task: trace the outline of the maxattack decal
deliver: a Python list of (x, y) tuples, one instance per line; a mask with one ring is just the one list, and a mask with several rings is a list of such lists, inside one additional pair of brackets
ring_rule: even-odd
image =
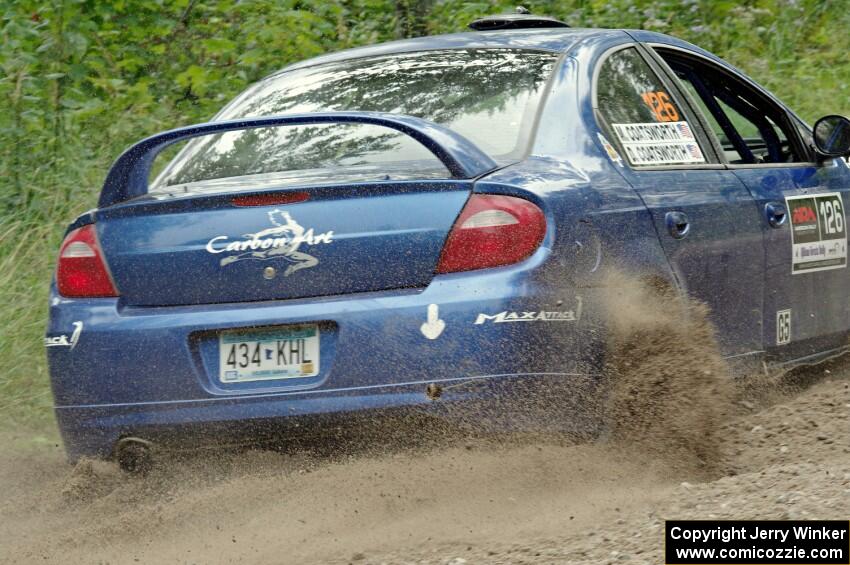
[(612, 124), (612, 128), (620, 141), (630, 163), (634, 165), (658, 165), (704, 163), (705, 159), (690, 127), (684, 120), (675, 122)]
[(792, 241), (792, 275), (840, 268), (847, 266), (847, 239), (843, 201), (840, 193), (785, 197), (790, 216)]
[(498, 313), (492, 314), (479, 313), (474, 323), (475, 325), (479, 325), (487, 323), (519, 323), (542, 322), (574, 322), (579, 321), (581, 317), (582, 303), (581, 297), (576, 297), (576, 306), (575, 310), (565, 310), (549, 311), (545, 310), (531, 311), (503, 311)]
[(296, 222), (288, 212), (276, 209), (268, 213), (268, 219), (273, 226), (255, 233), (244, 235), (242, 240), (232, 240), (226, 235), (214, 236), (206, 245), (207, 252), (214, 254), (229, 254), (220, 261), (221, 266), (244, 260), (258, 260), (285, 259), (291, 263), (284, 272), (285, 277), (299, 270), (316, 266), (319, 262), (317, 258), (300, 250), (301, 245), (315, 245), (333, 243), (333, 231), (316, 234), (312, 228), (307, 230)]
[(44, 343), (45, 347), (55, 347), (59, 346), (74, 349), (79, 340), (84, 325), (82, 321), (73, 322), (74, 329), (70, 337), (64, 334), (56, 336), (46, 336), (44, 339)]

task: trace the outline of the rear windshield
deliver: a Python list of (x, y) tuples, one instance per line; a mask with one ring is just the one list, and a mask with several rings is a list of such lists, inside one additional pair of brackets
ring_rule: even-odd
[[(285, 72), (258, 83), (237, 98), (215, 118), (219, 120), (268, 115), (328, 111), (375, 111), (405, 114), (440, 123), (465, 136), (498, 161), (509, 161), (522, 155), (543, 90), (555, 63), (557, 54), (508, 49), (433, 50), (357, 59)], [(421, 144), (388, 128), (369, 125), (320, 125), (262, 128), (206, 136), (189, 142), (158, 177), (153, 190), (212, 179), (231, 179), (225, 184), (235, 189), (249, 175), (252, 188), (264, 178), (275, 184), (288, 180), (298, 183), (327, 181), (327, 177), (356, 177), (364, 180), (416, 178), (447, 178), (448, 172)], [(211, 188), (220, 183), (205, 183)]]

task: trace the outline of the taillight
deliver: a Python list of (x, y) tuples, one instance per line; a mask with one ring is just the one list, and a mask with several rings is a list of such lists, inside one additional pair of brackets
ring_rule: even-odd
[(107, 269), (98, 241), (94, 225), (86, 225), (71, 232), (67, 235), (60, 249), (56, 278), (58, 290), (61, 295), (68, 297), (114, 297), (118, 295)]
[(437, 269), (438, 273), (458, 272), (513, 264), (528, 257), (540, 246), (546, 231), (545, 216), (538, 206), (526, 200), (510, 196), (477, 194), (470, 197), (449, 235), (443, 249)]

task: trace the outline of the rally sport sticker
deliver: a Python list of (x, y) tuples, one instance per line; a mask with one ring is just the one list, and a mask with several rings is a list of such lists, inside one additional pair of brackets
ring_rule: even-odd
[(792, 238), (792, 275), (846, 267), (847, 263), (847, 240), (845, 216), (842, 197), (839, 193), (786, 197), (786, 203), (790, 214)]

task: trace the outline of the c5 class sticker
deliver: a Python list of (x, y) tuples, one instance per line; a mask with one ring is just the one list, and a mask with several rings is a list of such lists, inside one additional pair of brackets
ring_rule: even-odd
[(785, 197), (790, 216), (792, 237), (792, 275), (847, 267), (847, 241), (845, 217), (842, 197), (840, 193)]
[(791, 339), (791, 309), (786, 309), (784, 310), (777, 311), (776, 320), (776, 345), (784, 345), (790, 343)]

